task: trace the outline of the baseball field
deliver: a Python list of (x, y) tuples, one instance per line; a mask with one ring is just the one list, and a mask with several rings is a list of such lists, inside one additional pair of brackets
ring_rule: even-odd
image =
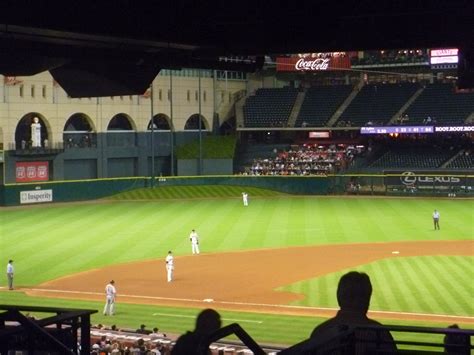
[[(0, 260), (5, 264), (13, 258), (15, 269), (15, 291), (7, 291), (5, 275), (0, 284), (0, 304), (34, 305), (98, 309), (91, 322), (136, 329), (142, 322), (150, 328), (157, 326), (164, 333), (177, 334), (193, 328), (195, 315), (203, 308), (215, 308), (221, 313), (224, 324), (237, 322), (260, 343), (292, 344), (307, 338), (313, 328), (337, 310), (336, 289), (339, 277), (350, 269), (369, 273), (374, 288), (370, 316), (387, 324), (422, 325), (441, 327), (456, 323), (465, 328), (474, 328), (474, 205), (472, 199), (295, 196), (254, 188), (248, 188), (250, 204), (244, 208), (241, 198), (242, 187), (188, 186), (136, 190), (98, 201), (2, 208), (0, 218)], [(116, 316), (102, 317), (105, 284), (115, 279), (118, 294)], [(169, 249), (175, 256), (175, 280), (167, 284), (164, 259)], [(199, 233), (201, 254), (192, 256), (189, 234), (193, 228)], [(434, 209), (440, 210), (440, 231), (434, 231), (431, 215)]]

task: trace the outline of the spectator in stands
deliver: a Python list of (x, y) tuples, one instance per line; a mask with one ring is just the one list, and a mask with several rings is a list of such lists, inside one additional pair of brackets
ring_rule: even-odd
[(150, 344), (149, 346), (148, 353), (151, 353), (153, 355), (160, 355), (162, 354), (159, 348), (159, 345), (157, 344)]
[(141, 334), (150, 334), (150, 331), (146, 329), (146, 325), (145, 324), (141, 324), (139, 329), (136, 330), (136, 333)]
[[(352, 327), (362, 326), (381, 326), (380, 323), (367, 317), (372, 291), (372, 286), (368, 274), (353, 271), (343, 275), (339, 281), (337, 292), (337, 299), (340, 309), (336, 316), (326, 321), (315, 328), (311, 335), (312, 340), (318, 338), (320, 343), (325, 343), (323, 347), (328, 349), (342, 343), (340, 338), (335, 339), (338, 335), (346, 331), (350, 331)], [(389, 352), (396, 351), (396, 346), (390, 332), (382, 328), (381, 330), (355, 330), (355, 342), (352, 353), (355, 354), (366, 354), (377, 350)], [(317, 353), (325, 353), (324, 349), (319, 348)]]
[(97, 344), (93, 344), (92, 346), (92, 350), (91, 354), (99, 354), (100, 350), (100, 345), (96, 343)]
[[(458, 334), (454, 333), (447, 333), (444, 338), (445, 354), (466, 355), (470, 355), (470, 339), (469, 335)], [(447, 327), (450, 329), (459, 329), (459, 327), (456, 323)]]
[(150, 337), (154, 338), (161, 337), (166, 337), (166, 334), (164, 333), (160, 333), (158, 327), (154, 327), (151, 333), (150, 332)]
[(196, 320), (196, 325), (194, 331), (189, 331), (177, 339), (176, 343), (171, 352), (172, 355), (187, 355), (200, 354), (199, 349), (201, 342), (205, 340), (209, 335), (221, 327), (221, 318), (218, 312), (212, 309), (204, 309), (198, 316)]

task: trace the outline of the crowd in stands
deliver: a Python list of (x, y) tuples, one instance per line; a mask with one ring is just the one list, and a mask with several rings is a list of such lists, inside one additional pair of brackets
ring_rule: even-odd
[[(196, 317), (196, 326), (193, 331), (189, 331), (179, 336), (168, 336), (155, 328), (150, 332), (143, 323), (135, 332), (133, 329), (118, 329), (115, 325), (108, 327), (100, 324), (96, 325), (91, 328), (91, 355), (187, 355), (202, 354), (198, 350), (203, 342), (209, 334), (217, 330), (222, 326), (219, 313), (212, 309), (205, 309)], [(223, 354), (227, 355), (250, 354), (252, 353), (244, 344), (238, 343), (233, 344), (229, 342), (215, 342), (210, 344), (208, 354)], [(270, 355), (277, 353), (273, 351), (280, 348), (271, 347), (266, 349), (266, 353)]]
[(321, 175), (339, 172), (346, 169), (351, 163), (356, 155), (361, 154), (364, 150), (363, 146), (335, 144), (324, 146), (313, 144), (304, 144), (302, 145), (294, 145), (288, 150), (279, 151), (275, 150), (273, 158), (255, 159), (253, 163), (250, 167), (245, 168), (244, 175)]
[(425, 63), (429, 61), (428, 50), (426, 49), (401, 49), (397, 50), (384, 50), (364, 51), (364, 57), (360, 58), (356, 57), (351, 58), (351, 65), (362, 65), (385, 64), (402, 64), (421, 63)]
[(353, 123), (349, 120), (339, 120), (338, 122), (337, 120), (336, 127), (352, 127), (353, 125)]
[(91, 333), (92, 349), (91, 354), (96, 355), (109, 354), (126, 355), (130, 354), (149, 355), (163, 355), (170, 354), (171, 349), (173, 344), (172, 340), (168, 338), (166, 334), (160, 332), (156, 327), (151, 330), (146, 329), (146, 325), (142, 324), (135, 332), (133, 329), (118, 329), (114, 324), (110, 328), (99, 324), (91, 327)]

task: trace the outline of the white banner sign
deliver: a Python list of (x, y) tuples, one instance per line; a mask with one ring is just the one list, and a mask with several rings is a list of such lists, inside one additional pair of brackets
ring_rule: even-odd
[(23, 204), (33, 203), (52, 202), (53, 200), (53, 190), (34, 190), (32, 191), (21, 191), (20, 194), (20, 203)]

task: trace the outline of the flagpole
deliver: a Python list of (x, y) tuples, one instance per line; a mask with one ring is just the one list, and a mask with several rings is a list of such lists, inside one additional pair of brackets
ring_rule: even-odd
[(152, 81), (150, 88), (150, 100), (151, 106), (150, 104), (151, 120), (151, 171), (151, 180), (150, 185), (153, 189), (154, 185), (155, 171), (155, 164), (154, 143), (154, 118), (153, 97), (153, 83)]

